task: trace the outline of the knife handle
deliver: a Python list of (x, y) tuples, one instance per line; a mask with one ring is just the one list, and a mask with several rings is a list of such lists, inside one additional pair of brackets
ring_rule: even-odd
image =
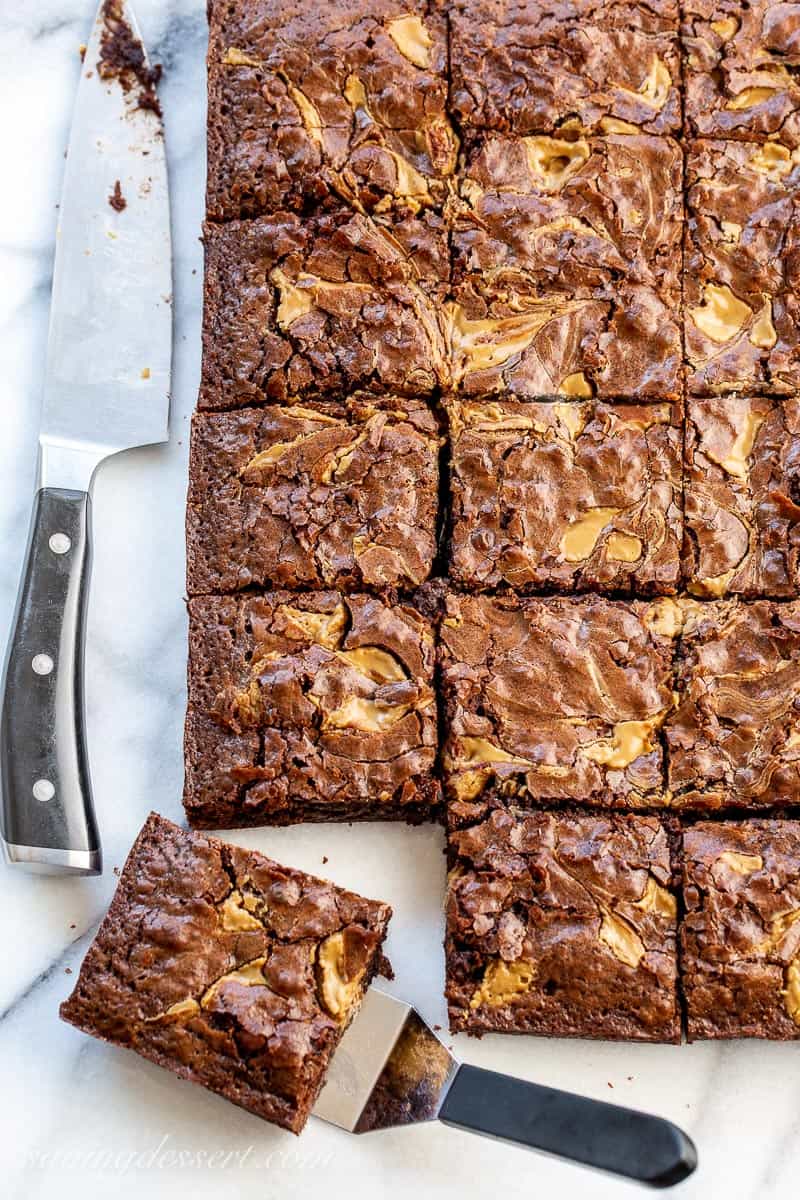
[(443, 1123), (516, 1144), (611, 1173), (656, 1188), (670, 1187), (688, 1177), (698, 1164), (695, 1145), (677, 1126), (663, 1119), (632, 1110), (567, 1093), (469, 1065), (460, 1065), (438, 1116)]
[(44, 487), (36, 495), (21, 585), (6, 658), (0, 717), (0, 789), (2, 793), (2, 834), (8, 862), (41, 874), (100, 874), (101, 851), (93, 808), (85, 740), (83, 673), (86, 605), (91, 554), (88, 493)]

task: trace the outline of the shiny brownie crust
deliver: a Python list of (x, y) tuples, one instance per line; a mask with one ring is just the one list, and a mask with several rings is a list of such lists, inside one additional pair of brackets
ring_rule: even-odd
[(282, 866), (259, 854), (183, 829), (152, 813), (130, 852), (110, 907), (84, 960), (73, 993), (61, 1006), (61, 1017), (89, 1034), (132, 1050), (181, 1077), (200, 1084), (266, 1120), (299, 1134), (323, 1083), (330, 1059), (372, 976), (385, 970), (381, 949), (391, 914), (389, 905), (365, 899), (325, 881)]

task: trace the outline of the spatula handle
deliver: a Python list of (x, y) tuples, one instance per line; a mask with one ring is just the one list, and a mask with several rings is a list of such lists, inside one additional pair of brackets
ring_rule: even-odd
[(694, 1143), (677, 1127), (664, 1119), (524, 1081), (469, 1065), (460, 1066), (438, 1116), (446, 1124), (513, 1143), (611, 1173), (656, 1188), (670, 1187), (689, 1176), (698, 1164)]
[(84, 492), (44, 487), (37, 493), (16, 613), (7, 650), (0, 717), (0, 778), (2, 793), (2, 834), (7, 861), (24, 869), (51, 874), (99, 874), (102, 854), (93, 810), (85, 741), (83, 680), (85, 619), (90, 561), (89, 496)]

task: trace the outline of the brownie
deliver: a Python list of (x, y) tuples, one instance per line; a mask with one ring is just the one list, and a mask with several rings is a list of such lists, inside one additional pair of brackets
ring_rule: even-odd
[(72, 995), (61, 1005), (61, 1017), (89, 1034), (132, 1050), (183, 1078), (200, 1084), (265, 1119), (299, 1134), (324, 1082), (329, 1062), (373, 975), (388, 969), (380, 951), (392, 912), (388, 905), (360, 897), (328, 882), (279, 865), (265, 856), (181, 828), (151, 813), (130, 853), (110, 907), (86, 955)]
[(466, 589), (496, 588), (504, 583), (521, 592), (549, 588), (565, 591), (588, 589), (654, 594), (675, 592), (679, 580), (682, 536), (681, 493), (681, 425), (676, 405), (607, 405), (596, 401), (548, 403), (501, 400), (454, 403), (450, 405), (452, 514), (451, 577)]
[(256, 584), (290, 588), (339, 587), (358, 590), (417, 586), (429, 575), (436, 550), (439, 436), (435, 417), (422, 402), (352, 396), (343, 403), (319, 403), (315, 409), (274, 406), (195, 415), (192, 430), (188, 516), (188, 593), (229, 592)]
[(532, 397), (566, 395), (664, 399), (679, 395), (682, 375), (682, 347), (679, 321), (683, 162), (679, 145), (670, 139), (638, 135), (585, 136), (578, 130), (568, 136), (490, 137), (477, 141), (465, 164), (457, 199), (449, 206), (453, 231), (453, 295), (452, 372), (454, 384), (469, 392), (506, 390)]
[(736, 823), (704, 821), (684, 831), (683, 862), (685, 913), (681, 930), (681, 970), (689, 1040), (753, 1037), (787, 1040), (800, 1038), (800, 824), (784, 820), (747, 820)]
[(442, 310), (449, 279), (447, 239), (442, 219), (430, 213), (397, 222), (391, 229), (364, 215), (342, 209), (303, 220), (293, 213), (205, 228), (206, 266), (203, 334), (203, 367), (199, 408), (218, 410), (269, 402), (291, 403), (295, 397), (348, 394), (356, 388), (409, 395), (428, 395), (440, 381), (446, 359)]
[(677, 995), (676, 904), (668, 837), (657, 818), (626, 814), (530, 812), (498, 806), (483, 821), (449, 835), (452, 868), (447, 895), (446, 988), (451, 1029), (478, 1034), (494, 1032), (665, 1042), (680, 1041), (680, 1016)]
[(648, 0), (639, 4), (602, 0), (458, 0), (450, 9), (452, 106), (463, 130), (488, 129), (512, 133), (553, 132), (572, 120), (588, 129), (619, 122), (661, 135), (680, 129), (681, 115), (677, 0)]
[(443, 761), (449, 800), (480, 808), (491, 789), (523, 802), (570, 800), (588, 805), (606, 804), (631, 808), (664, 803), (663, 757), (659, 731), (672, 705), (672, 638), (677, 631), (668, 608), (664, 621), (664, 602), (616, 601), (597, 596), (519, 600), (516, 596), (447, 596), (440, 637), (441, 677), (447, 724)]
[(286, 208), (304, 210), (342, 200), (361, 211), (377, 210), (394, 216), (441, 204), (454, 170), (458, 142), (445, 110), (447, 91), (446, 17), (433, 3), (417, 0), (304, 0), (288, 5), (279, 0), (214, 0), (210, 7), (207, 212), (217, 220), (260, 215)]
[(433, 772), (437, 746), (437, 713), (433, 686), (434, 646), (431, 625), (410, 605), (363, 595), (344, 596), (331, 591), (297, 594), (278, 592), (231, 597), (204, 597), (190, 601), (189, 707), (186, 728), (186, 780), (184, 802), (189, 821), (197, 827), (235, 827), (317, 820), (386, 819), (426, 820), (438, 816), (439, 790)]
[(800, 803), (800, 603), (732, 600), (710, 602), (680, 601), (684, 621), (676, 676), (677, 705), (664, 724), (669, 766), (669, 789), (673, 806), (708, 810), (724, 808), (761, 810)]
[(767, 0), (682, 0), (686, 121), (689, 129), (697, 135), (749, 139), (776, 138), (792, 146), (800, 146), (800, 84), (796, 76), (800, 60), (800, 5)]
[(800, 389), (800, 225), (800, 162), (786, 147), (772, 143), (700, 141), (689, 144), (687, 163), (687, 219), (684, 282), (685, 323), (689, 391), (702, 395), (733, 391), (789, 394)]
[(699, 596), (797, 597), (800, 580), (800, 407), (798, 400), (730, 396), (722, 398), (690, 399), (687, 406), (685, 500), (687, 540), (687, 582), (690, 591)]

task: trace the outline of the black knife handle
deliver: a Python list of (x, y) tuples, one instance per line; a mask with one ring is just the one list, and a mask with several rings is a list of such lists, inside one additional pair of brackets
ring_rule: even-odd
[(677, 1127), (664, 1119), (527, 1082), (464, 1064), (458, 1070), (438, 1116), (446, 1124), (516, 1144), (615, 1174), (655, 1188), (670, 1187), (688, 1177), (698, 1164), (694, 1143)]
[(8, 862), (33, 871), (60, 874), (100, 874), (101, 851), (93, 808), (85, 740), (83, 679), (85, 618), (90, 562), (89, 496), (85, 492), (47, 488), (37, 492), (16, 612), (9, 641), (4, 674), (0, 723), (0, 787), (2, 791), (2, 833)]

